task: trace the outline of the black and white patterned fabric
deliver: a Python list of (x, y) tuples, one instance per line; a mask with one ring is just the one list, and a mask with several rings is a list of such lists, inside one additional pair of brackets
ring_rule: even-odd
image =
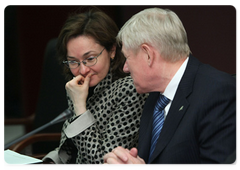
[[(107, 153), (112, 151), (115, 147), (120, 146), (130, 149), (133, 147), (137, 147), (139, 124), (140, 126), (140, 119), (145, 101), (148, 95), (146, 94), (138, 94), (133, 84), (133, 80), (129, 77), (122, 78), (117, 80), (112, 83), (112, 76), (110, 72), (103, 81), (102, 81), (95, 87), (93, 95), (87, 100), (87, 107), (88, 111), (82, 115), (78, 116), (79, 117), (74, 116), (64, 122), (62, 131), (62, 135), (59, 148), (51, 154), (46, 156), (46, 158), (51, 158), (56, 163), (68, 163), (91, 164), (98, 164), (103, 163), (103, 156)], [(68, 128), (72, 124), (77, 124), (72, 131), (79, 130), (73, 135), (71, 137), (66, 133)], [(88, 114), (90, 124), (84, 127), (80, 127), (87, 123), (83, 121)], [(69, 107), (74, 112), (73, 104), (70, 99), (68, 99)]]

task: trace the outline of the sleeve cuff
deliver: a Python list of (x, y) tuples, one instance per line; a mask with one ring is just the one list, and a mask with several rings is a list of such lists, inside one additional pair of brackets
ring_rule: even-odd
[(50, 159), (56, 164), (62, 164), (62, 162), (59, 158), (58, 156), (58, 152), (59, 151), (55, 150), (50, 152), (41, 160), (45, 161), (44, 160)]
[(71, 123), (71, 124), (68, 125), (66, 129), (64, 129), (64, 132), (68, 138), (71, 138), (77, 135), (89, 127), (97, 121), (95, 119), (89, 110), (88, 110), (85, 112)]

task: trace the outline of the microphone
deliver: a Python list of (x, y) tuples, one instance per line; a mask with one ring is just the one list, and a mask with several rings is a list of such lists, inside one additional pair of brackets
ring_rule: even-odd
[(67, 109), (64, 111), (54, 119), (53, 120), (38, 128), (32, 131), (17, 139), (9, 143), (4, 146), (4, 150), (8, 149), (10, 146), (30, 136), (48, 127), (49, 126), (54, 125), (54, 124), (62, 122), (68, 118), (70, 118), (71, 114), (72, 116), (72, 111), (68, 109)]

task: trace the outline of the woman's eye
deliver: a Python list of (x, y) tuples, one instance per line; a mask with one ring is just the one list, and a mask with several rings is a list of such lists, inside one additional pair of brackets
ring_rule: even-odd
[(92, 56), (90, 57), (89, 57), (85, 60), (90, 61), (91, 61), (95, 59), (96, 58)]
[(71, 60), (67, 62), (70, 64), (76, 64), (78, 62), (74, 60)]

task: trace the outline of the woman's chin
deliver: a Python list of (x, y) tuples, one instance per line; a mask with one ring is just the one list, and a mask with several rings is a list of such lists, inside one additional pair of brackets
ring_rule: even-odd
[(93, 87), (97, 85), (99, 82), (94, 80), (90, 80), (89, 85), (89, 87)]

